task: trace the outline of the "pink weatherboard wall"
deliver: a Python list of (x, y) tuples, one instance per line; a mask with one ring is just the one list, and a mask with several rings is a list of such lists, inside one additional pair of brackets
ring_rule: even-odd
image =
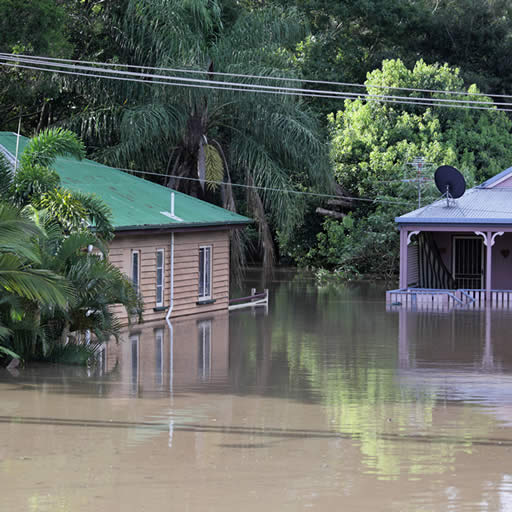
[(512, 233), (504, 233), (504, 235), (496, 237), (495, 245), (493, 247), (492, 266), (493, 270), (492, 281), (492, 288), (498, 290), (506, 289), (507, 290), (512, 290)]
[(495, 185), (496, 188), (512, 188), (512, 176), (510, 176)]

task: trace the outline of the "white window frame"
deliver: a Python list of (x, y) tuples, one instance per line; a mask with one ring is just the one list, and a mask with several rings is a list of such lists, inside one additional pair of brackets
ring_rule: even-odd
[[(199, 246), (199, 270), (198, 295), (200, 301), (205, 300), (212, 300), (212, 258), (213, 248), (210, 244), (206, 246)], [(201, 266), (201, 251), (204, 251), (204, 255), (208, 254), (209, 258), (203, 257), (203, 263)], [(201, 285), (203, 282), (203, 289), (201, 292)], [(207, 279), (208, 277), (208, 288), (206, 285)], [(207, 288), (208, 293), (204, 293)]]
[[(140, 273), (141, 259), (140, 250), (131, 250), (130, 271), (130, 277), (135, 289), (137, 294), (141, 293), (140, 292)], [(135, 277), (134, 268), (134, 258), (137, 254), (137, 274)]]
[[(165, 287), (165, 249), (156, 249), (156, 259), (155, 263), (156, 271), (156, 280), (155, 284), (156, 302), (156, 307), (164, 307)], [(162, 256), (161, 262), (162, 264), (160, 268), (158, 265), (158, 256), (160, 253)], [(161, 271), (161, 285), (158, 284), (158, 280), (159, 270)], [(159, 294), (159, 288), (161, 288), (160, 292), (161, 294), (160, 301), (158, 296)]]

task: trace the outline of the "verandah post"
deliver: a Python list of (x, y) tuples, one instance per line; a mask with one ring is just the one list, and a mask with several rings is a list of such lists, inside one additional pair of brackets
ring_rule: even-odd
[(400, 226), (400, 267), (399, 288), (401, 289), (407, 287), (408, 263), (407, 252), (407, 239), (408, 233), (406, 227)]
[(493, 239), (492, 232), (488, 230), (486, 239), (484, 242), (486, 246), (486, 303), (488, 306), (491, 304), (492, 276), (492, 251)]

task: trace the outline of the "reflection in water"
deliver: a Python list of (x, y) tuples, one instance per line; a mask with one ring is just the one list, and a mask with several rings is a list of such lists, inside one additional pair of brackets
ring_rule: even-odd
[(155, 342), (155, 382), (158, 389), (163, 386), (164, 378), (164, 357), (163, 353), (164, 337), (164, 328), (158, 328), (154, 330)]
[[(340, 288), (318, 288), (305, 277), (278, 273), (272, 286), (268, 317), (264, 312), (239, 311), (177, 321), (170, 325), (156, 323), (127, 327), (119, 344), (109, 342), (93, 373), (81, 368), (47, 367), (21, 369), (18, 376), (0, 372), (0, 477), (3, 501), (10, 510), (61, 511), (161, 510), (171, 503), (178, 510), (200, 511), (323, 510), (432, 510), (510, 511), (512, 506), (512, 475), (509, 468), (512, 449), (512, 346), (509, 342), (511, 315), (496, 311), (426, 314), (411, 312), (385, 313), (384, 287), (362, 284)], [(249, 281), (248, 288), (262, 284)]]
[(207, 380), (210, 378), (211, 364), (211, 320), (206, 320), (198, 323), (198, 340), (199, 344), (198, 353), (198, 364), (199, 376), (201, 380)]
[[(121, 375), (121, 381), (124, 381), (125, 372), (129, 371), (126, 381), (130, 383), (130, 393), (134, 396), (153, 394), (158, 391), (172, 394), (174, 390), (211, 384), (218, 386), (227, 385), (229, 378), (228, 370), (229, 348), (229, 313), (221, 313), (203, 320), (189, 319), (176, 321), (169, 325), (162, 323), (139, 325), (127, 329), (122, 336), (128, 343), (122, 342), (118, 344), (113, 343), (107, 344), (109, 368), (116, 364)], [(215, 344), (211, 338), (216, 338)]]
[(131, 376), (130, 380), (131, 384), (131, 391), (133, 395), (136, 395), (138, 391), (139, 379), (139, 342), (140, 338), (139, 334), (132, 334), (129, 338), (130, 342), (130, 346)]

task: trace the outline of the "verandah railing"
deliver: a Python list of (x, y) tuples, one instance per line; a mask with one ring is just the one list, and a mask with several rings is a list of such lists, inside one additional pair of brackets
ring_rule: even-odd
[[(487, 305), (487, 295), (486, 290), (478, 289), (458, 289), (448, 290), (416, 288), (404, 288), (386, 292), (386, 301), (389, 309), (400, 306), (410, 309), (433, 310), (442, 310), (455, 308), (464, 309), (479, 309)], [(512, 290), (492, 290), (490, 293), (490, 300), (489, 305), (494, 308), (501, 309), (512, 310)]]

